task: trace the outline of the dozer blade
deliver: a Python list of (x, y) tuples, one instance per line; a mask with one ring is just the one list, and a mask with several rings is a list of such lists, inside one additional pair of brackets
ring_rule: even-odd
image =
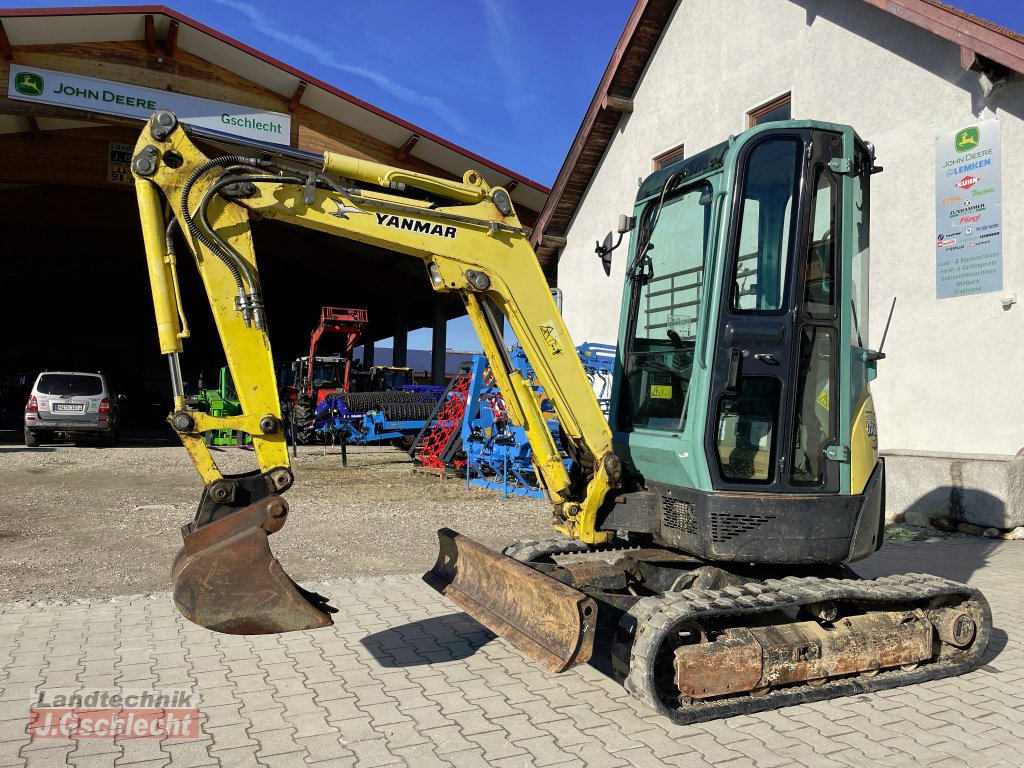
[(488, 548), (450, 529), (444, 528), (438, 531), (440, 551), (433, 569), (424, 575), (423, 579), (482, 624), (537, 661), (557, 673), (587, 661), (592, 653), (598, 608), (593, 600), (581, 592), (553, 579), (522, 563)]
[(303, 589), (290, 579), (270, 550), (267, 536), (284, 526), (288, 509), (286, 501), (277, 496), (270, 496), (200, 527), (191, 522), (182, 528), (184, 545), (175, 558), (172, 570), (175, 602), (180, 612), (190, 621), (217, 632), (233, 634), (269, 634), (325, 627), (333, 623), (329, 613), (337, 610), (327, 605), (326, 598)]

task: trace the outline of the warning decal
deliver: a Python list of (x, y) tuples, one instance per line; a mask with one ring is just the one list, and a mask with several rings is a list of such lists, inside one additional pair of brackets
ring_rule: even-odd
[(671, 385), (651, 385), (650, 390), (650, 395), (652, 399), (672, 399), (672, 389)]
[(541, 325), (540, 330), (549, 354), (552, 358), (562, 355), (564, 350), (556, 334), (553, 323), (552, 325)]
[(826, 386), (819, 394), (816, 399), (816, 403), (826, 410), (829, 410), (829, 395), (828, 386)]

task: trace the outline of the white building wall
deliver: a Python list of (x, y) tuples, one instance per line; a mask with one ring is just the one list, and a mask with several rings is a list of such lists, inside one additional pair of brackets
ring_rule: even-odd
[[(876, 382), (872, 384), (879, 418), (881, 448), (958, 453), (1013, 454), (1024, 445), (1024, 258), (1024, 173), (1017, 172), (1024, 160), (1024, 84), (1019, 74), (985, 100), (976, 74), (959, 67), (959, 47), (863, 2), (803, 0), (731, 0), (727, 3), (681, 1), (634, 95), (634, 112), (625, 116), (572, 223), (558, 269), (565, 318), (574, 340), (614, 342), (626, 260), (625, 247), (615, 252), (611, 279), (605, 277), (592, 248), (624, 213), (631, 212), (639, 178), (652, 171), (652, 157), (683, 143), (689, 157), (745, 128), (747, 111), (791, 91), (793, 116), (847, 123), (875, 145), (884, 172), (873, 177), (870, 344), (878, 348), (892, 296), (899, 297)], [(936, 300), (935, 138), (992, 116), (1000, 119), (1002, 168), (1003, 292)], [(1022, 302), (1005, 311), (1000, 299), (1014, 292)]]

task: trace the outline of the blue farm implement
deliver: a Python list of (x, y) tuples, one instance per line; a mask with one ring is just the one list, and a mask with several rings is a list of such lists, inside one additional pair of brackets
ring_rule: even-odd
[[(511, 421), (501, 393), (491, 377), (486, 357), (477, 355), (451, 386), (437, 417), (417, 440), (421, 447), (418, 457), (422, 465), (453, 470), (465, 474), (467, 484), (502, 490), (503, 496), (520, 495), (539, 498), (545, 495), (533, 463), (533, 454), (524, 429)], [(616, 349), (610, 345), (587, 343), (576, 348), (599, 401), (606, 412)], [(534, 392), (548, 418), (547, 424), (557, 444), (560, 440), (560, 432), (554, 411), (540, 386), (533, 385)], [(521, 349), (514, 347), (510, 354), (512, 362), (527, 381), (533, 382), (533, 372)], [(566, 457), (566, 467), (571, 461)]]
[(416, 436), (424, 427), (434, 410), (444, 388), (424, 385), (409, 385), (401, 389), (372, 392), (353, 392), (328, 395), (315, 409), (312, 430), (325, 442), (341, 444), (343, 464), (347, 464), (346, 446), (390, 441), (396, 447), (408, 449)]

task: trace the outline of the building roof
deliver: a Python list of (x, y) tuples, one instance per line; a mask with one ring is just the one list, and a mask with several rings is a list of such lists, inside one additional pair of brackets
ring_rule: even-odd
[[(469, 168), (481, 170), (491, 184), (515, 187), (510, 190), (514, 201), (534, 211), (541, 210), (549, 190), (545, 186), (480, 156), (230, 37), (161, 4), (114, 7), (0, 9), (0, 57), (11, 61), (16, 46), (130, 41), (174, 40), (174, 44), (205, 60), (282, 96), (286, 105), (298, 94), (302, 105), (397, 147), (404, 147), (413, 136), (417, 137), (408, 151), (410, 155), (459, 177)], [(0, 132), (21, 131), (20, 127), (0, 124)]]
[[(531, 241), (541, 261), (556, 259), (560, 248), (566, 244), (565, 234), (610, 143), (622, 114), (632, 110), (631, 97), (679, 0), (638, 0), (635, 5), (534, 228)], [(887, 12), (960, 46), (961, 63), (964, 68), (978, 71), (1002, 69), (1024, 74), (1024, 36), (936, 0), (861, 0), (866, 3)]]

